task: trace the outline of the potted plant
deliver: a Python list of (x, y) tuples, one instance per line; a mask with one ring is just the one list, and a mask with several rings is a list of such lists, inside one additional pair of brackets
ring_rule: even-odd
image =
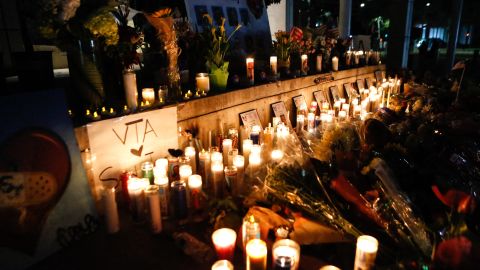
[(229, 72), (228, 71), (229, 62), (225, 61), (225, 57), (229, 50), (230, 46), (229, 42), (232, 37), (241, 26), (242, 25), (237, 25), (233, 32), (228, 37), (225, 28), (225, 18), (221, 18), (221, 22), (216, 28), (213, 24), (212, 18), (206, 13), (203, 18), (206, 18), (207, 23), (202, 34), (206, 48), (208, 48), (206, 54), (206, 63), (210, 78), (210, 81), (213, 87), (218, 90), (225, 90), (227, 84)]

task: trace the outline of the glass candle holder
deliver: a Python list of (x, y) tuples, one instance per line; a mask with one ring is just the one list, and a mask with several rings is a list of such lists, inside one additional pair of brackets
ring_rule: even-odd
[(178, 171), (179, 165), (179, 161), (178, 157), (177, 157), (172, 156), (168, 157), (168, 176), (170, 180), (170, 182), (172, 182), (180, 179), (180, 177)]
[(204, 179), (203, 184), (203, 188), (208, 190), (210, 187), (208, 181), (210, 173), (210, 153), (202, 149), (202, 150), (199, 154), (199, 161), (197, 173)]
[(200, 209), (201, 207), (200, 199), (202, 190), (202, 177), (199, 175), (194, 174), (188, 177), (188, 184), (190, 195), (190, 202), (191, 208), (196, 209)]
[(223, 160), (226, 166), (231, 165), (228, 162), (228, 152), (231, 151), (232, 147), (232, 140), (230, 139), (224, 139), (222, 143), (222, 148)]
[(232, 188), (232, 192), (233, 196), (237, 196), (243, 193), (244, 174), (245, 168), (245, 161), (244, 157), (240, 155), (236, 155), (233, 159), (233, 164), (237, 169), (237, 181), (236, 179), (235, 184)]
[(192, 169), (192, 173), (197, 173), (196, 151), (194, 147), (192, 146), (188, 146), (187, 148), (186, 146), (184, 153), (186, 157), (189, 157), (190, 161), (190, 165)]
[(356, 270), (365, 270), (372, 269), (374, 265), (378, 248), (378, 240), (371, 236), (363, 235), (357, 238), (356, 251), (355, 261), (354, 268)]
[(260, 133), (262, 130), (262, 128), (260, 126), (256, 125), (254, 126), (253, 126), (251, 131), (250, 134), (250, 139), (251, 139), (253, 144), (260, 144)]
[(152, 162), (147, 162), (149, 161), (145, 162), (144, 162), (141, 167), (142, 175), (143, 178), (149, 178), (147, 179), (151, 182), (149, 183), (152, 184), (154, 183), (154, 177), (153, 166)]
[(299, 266), (300, 260), (300, 247), (295, 241), (288, 239), (282, 239), (275, 242), (272, 247), (272, 260), (273, 260), (272, 264), (274, 269), (286, 269), (297, 270)]
[(237, 168), (234, 166), (226, 166), (224, 170), (226, 184), (227, 186), (227, 191), (228, 189), (233, 196), (233, 190), (236, 185), (237, 177)]
[(228, 159), (228, 164), (229, 166), (233, 165), (233, 161), (234, 157), (238, 155), (238, 149), (233, 149), (228, 152), (228, 156), (227, 161)]
[(200, 92), (204, 91), (202, 92), (208, 93), (210, 89), (210, 84), (209, 77), (208, 73), (197, 73), (196, 76), (196, 81), (197, 91)]
[(227, 228), (222, 228), (215, 231), (212, 235), (212, 240), (216, 250), (218, 258), (219, 259), (229, 260), (232, 261), (234, 256), (236, 238), (237, 236), (235, 231), (231, 229)]
[(247, 80), (251, 86), (252, 85), (254, 84), (254, 58), (246, 58), (246, 74)]
[(107, 230), (107, 233), (112, 234), (117, 233), (120, 229), (119, 219), (117, 205), (115, 197), (115, 187), (110, 185), (105, 185), (103, 188), (102, 197), (104, 208), (105, 222)]
[(254, 239), (247, 242), (246, 249), (247, 258), (246, 261), (246, 269), (249, 270), (266, 270), (267, 262), (267, 248), (266, 243), (262, 240), (258, 239)]
[(182, 181), (175, 181), (171, 183), (171, 188), (172, 202), (174, 209), (174, 214), (177, 220), (181, 222), (187, 218), (188, 216), (187, 198), (187, 194), (186, 183)]
[(261, 235), (260, 224), (255, 218), (253, 215), (248, 215), (250, 216), (246, 216), (243, 220), (242, 227), (242, 240), (243, 248), (245, 251), (246, 245), (250, 240), (255, 239), (260, 239)]
[(153, 104), (155, 101), (155, 93), (153, 88), (143, 88), (142, 91), (142, 98), (144, 103), (149, 102), (149, 104)]
[(160, 207), (162, 219), (168, 219), (169, 213), (169, 202), (168, 204), (169, 198), (169, 187), (168, 189), (169, 182), (168, 177), (165, 175), (160, 175), (162, 176), (155, 177), (155, 185), (157, 185), (159, 189), (158, 191), (159, 195)]
[(162, 104), (164, 104), (166, 101), (167, 93), (168, 89), (167, 86), (160, 86), (158, 92), (159, 103)]
[(223, 163), (219, 162), (212, 162), (211, 165), (211, 169), (213, 181), (213, 193), (216, 198), (222, 198), (224, 197), (225, 183), (224, 172), (224, 168)]
[(211, 270), (233, 270), (234, 268), (231, 262), (227, 260), (218, 260), (212, 265)]
[(232, 140), (232, 148), (234, 149), (238, 149), (239, 145), (238, 139), (239, 139), (238, 129), (234, 128), (230, 128), (228, 131), (228, 139)]
[(270, 68), (271, 74), (273, 77), (277, 77), (277, 56), (270, 56)]
[(161, 232), (162, 230), (161, 212), (160, 205), (159, 187), (156, 185), (151, 185), (145, 189), (145, 195), (147, 199), (149, 216), (150, 226), (152, 233), (156, 234)]
[(278, 149), (274, 149), (271, 153), (271, 158), (273, 163), (280, 163), (280, 162), (282, 159), (284, 155), (283, 151)]

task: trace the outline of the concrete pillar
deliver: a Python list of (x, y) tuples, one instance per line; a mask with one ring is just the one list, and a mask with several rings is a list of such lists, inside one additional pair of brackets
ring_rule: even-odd
[(390, 6), (389, 14), (390, 20), (390, 27), (387, 52), (387, 67), (394, 70), (406, 68), (408, 64), (409, 50), (411, 32), (413, 12), (414, 0), (392, 0), (389, 2)]
[(340, 0), (339, 15), (339, 29), (340, 37), (342, 38), (346, 38), (350, 36), (351, 23), (352, 5), (352, 0)]
[(463, 0), (456, 0), (452, 2), (452, 17), (450, 21), (449, 30), (449, 36), (447, 52), (447, 60), (446, 67), (448, 71), (453, 67), (455, 59), (455, 55), (458, 38), (461, 19), (462, 15), (463, 5)]

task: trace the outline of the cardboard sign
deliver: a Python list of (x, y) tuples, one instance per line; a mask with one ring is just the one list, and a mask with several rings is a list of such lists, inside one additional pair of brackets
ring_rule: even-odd
[(313, 92), (314, 97), (318, 104), (318, 106), (321, 106), (324, 102), (328, 102), (328, 98), (324, 90), (320, 90)]
[(260, 121), (258, 113), (256, 109), (252, 109), (254, 110), (247, 111), (239, 114), (240, 117), (243, 124), (247, 130), (251, 129), (253, 126), (257, 125), (261, 127), (262, 127), (262, 125)]
[(306, 109), (305, 110), (307, 109), (307, 104), (304, 96), (303, 95), (299, 95), (292, 98), (294, 104), (297, 110), (300, 110), (302, 107)]
[(357, 85), (357, 89), (360, 91), (363, 91), (361, 90), (365, 89), (364, 79), (357, 79), (356, 81)]
[(346, 95), (347, 95), (349, 101), (351, 101), (353, 99), (358, 97), (359, 95), (355, 88), (354, 87), (353, 88), (351, 83), (345, 83), (344, 86)]
[(279, 117), (283, 123), (290, 127), (291, 125), (288, 112), (286, 108), (285, 104), (283, 101), (279, 101), (281, 102), (278, 102), (271, 104), (272, 109), (275, 116), (275, 117)]
[(96, 230), (99, 226), (95, 207), (75, 137), (72, 124), (67, 115), (67, 108), (63, 91), (56, 90), (1, 97), (0, 118), (2, 125), (0, 132), (0, 220), (0, 269), (24, 269), (39, 261), (63, 247), (69, 246)]
[(376, 81), (380, 83), (382, 83), (385, 78), (384, 72), (380, 70), (378, 70), (374, 72)]
[(331, 105), (333, 108), (334, 103), (338, 101), (340, 101), (340, 94), (337, 86), (335, 85), (329, 87), (331, 97), (330, 100)]
[(95, 188), (98, 193), (101, 186), (101, 181), (110, 178), (117, 178), (123, 170), (131, 170), (140, 174), (140, 164), (146, 161), (154, 161), (159, 158), (167, 156), (169, 148), (178, 148), (177, 121), (177, 106), (166, 108), (92, 123), (87, 126), (90, 147), (90, 151), (92, 158), (92, 167), (94, 178)]

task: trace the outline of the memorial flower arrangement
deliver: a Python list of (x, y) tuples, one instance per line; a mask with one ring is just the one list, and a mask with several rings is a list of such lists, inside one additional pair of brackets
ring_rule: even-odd
[(277, 31), (275, 34), (275, 39), (277, 39), (273, 41), (273, 46), (279, 61), (280, 66), (285, 65), (284, 63), (289, 63), (290, 59), (290, 53), (294, 46), (294, 42), (289, 33), (285, 31)]

